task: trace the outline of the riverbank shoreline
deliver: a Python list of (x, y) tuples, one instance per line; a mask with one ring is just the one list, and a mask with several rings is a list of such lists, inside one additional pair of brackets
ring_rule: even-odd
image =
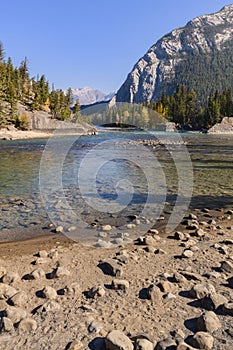
[(21, 130), (14, 128), (16, 127), (2, 128), (0, 130), (0, 140), (5, 140), (9, 141), (14, 140), (20, 140), (48, 138), (53, 137), (56, 133), (56, 136), (64, 136), (85, 135), (93, 135), (97, 133), (97, 130), (93, 127), (89, 126), (89, 128), (84, 126), (80, 129), (75, 125), (76, 126), (70, 129), (70, 130), (66, 128), (63, 129), (62, 127), (54, 130)]
[(5, 129), (0, 129), (0, 140), (16, 140), (35, 139), (46, 138), (50, 138), (53, 134), (52, 132), (38, 131), (26, 130), (28, 131), (19, 130), (11, 128), (10, 129), (4, 128)]

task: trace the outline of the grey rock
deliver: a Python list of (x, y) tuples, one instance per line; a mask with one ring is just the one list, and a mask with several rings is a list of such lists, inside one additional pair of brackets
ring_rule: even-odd
[(223, 307), (223, 313), (227, 315), (233, 316), (233, 302), (228, 302), (224, 304)]
[(154, 238), (156, 237), (150, 236), (146, 236), (144, 239), (144, 243), (145, 245), (154, 247), (157, 246), (158, 243), (156, 239)]
[(59, 255), (58, 252), (59, 251), (54, 250), (50, 250), (52, 251), (48, 252), (48, 257), (51, 259), (57, 259)]
[(233, 215), (233, 210), (227, 210), (226, 214)]
[(20, 280), (20, 278), (18, 274), (19, 273), (11, 272), (7, 272), (2, 278), (2, 282), (6, 284), (10, 284), (9, 285), (14, 283)]
[(48, 252), (46, 250), (42, 250), (38, 252), (38, 256), (42, 258), (47, 258), (48, 256)]
[(213, 219), (209, 220), (207, 223), (210, 225), (217, 225), (217, 222)]
[(184, 250), (181, 256), (183, 258), (187, 258), (188, 259), (192, 258), (194, 254), (192, 250), (186, 249), (188, 250)]
[(198, 331), (202, 331), (212, 333), (216, 331), (221, 328), (221, 323), (217, 315), (212, 311), (206, 311), (199, 317), (197, 321), (197, 325)]
[(18, 329), (23, 332), (29, 332), (27, 333), (35, 332), (37, 329), (37, 323), (34, 319), (30, 318), (26, 318), (22, 320), (21, 320), (18, 326)]
[(121, 238), (116, 238), (110, 242), (114, 245), (123, 246), (124, 244), (124, 240)]
[(173, 276), (173, 279), (175, 283), (182, 284), (187, 283), (188, 281), (183, 275), (177, 272), (175, 272)]
[(14, 287), (7, 285), (9, 284), (0, 283), (0, 300), (3, 299), (8, 299), (10, 298), (17, 293), (17, 291)]
[(123, 290), (125, 293), (128, 288), (129, 290), (129, 282), (126, 280), (117, 279), (113, 279), (111, 285), (112, 289), (117, 290)]
[(49, 286), (45, 286), (41, 292), (42, 297), (47, 299), (54, 300), (57, 298), (57, 293), (55, 289)]
[(62, 290), (64, 295), (71, 295), (76, 296), (80, 294), (81, 292), (80, 285), (76, 282), (74, 282), (70, 284), (63, 288), (63, 290)]
[(10, 304), (14, 306), (21, 307), (25, 306), (27, 304), (28, 300), (28, 295), (23, 291), (19, 291), (19, 292), (12, 296), (9, 300)]
[(195, 230), (193, 235), (197, 237), (203, 237), (205, 234), (204, 230), (203, 230), (199, 228), (198, 230), (197, 228), (196, 232)]
[(197, 220), (198, 219), (196, 215), (192, 213), (190, 213), (188, 217), (189, 219), (193, 220)]
[(64, 229), (62, 226), (58, 226), (58, 228), (57, 226), (55, 230), (56, 232), (57, 233), (63, 233)]
[(150, 341), (147, 339), (136, 339), (135, 343), (134, 350), (154, 350), (154, 344)]
[(220, 306), (226, 303), (227, 303), (228, 300), (222, 295), (217, 293), (210, 293), (201, 300), (202, 304), (202, 306), (206, 309), (211, 311), (215, 311)]
[(159, 288), (155, 285), (152, 285), (148, 287), (146, 291), (147, 296), (149, 300), (151, 300), (153, 304), (161, 304), (162, 300), (162, 294)]
[(132, 229), (136, 228), (136, 225), (131, 223), (129, 224), (127, 224), (126, 227), (128, 229)]
[(233, 263), (227, 260), (223, 261), (221, 263), (221, 270), (228, 273), (232, 273), (233, 271)]
[(48, 301), (41, 306), (42, 307), (38, 309), (38, 311), (47, 312), (55, 313), (59, 311), (60, 311), (61, 307), (57, 302), (53, 300), (50, 300)]
[(185, 238), (185, 237), (184, 233), (177, 231), (176, 231), (174, 235), (174, 238), (177, 240), (184, 240)]
[(37, 280), (40, 279), (45, 278), (46, 274), (45, 276), (45, 271), (41, 268), (36, 268), (36, 269), (32, 271), (29, 275), (29, 279), (33, 279)]
[(173, 349), (175, 350), (177, 346), (176, 341), (172, 338), (167, 338), (157, 343), (155, 350), (171, 350), (169, 349), (173, 350)]
[(99, 239), (95, 245), (95, 247), (100, 248), (107, 248), (105, 249), (112, 247), (112, 243), (108, 241), (106, 241)]
[(195, 299), (202, 299), (210, 293), (215, 293), (215, 289), (213, 285), (209, 284), (196, 284), (195, 286), (194, 284), (190, 291), (190, 295)]
[(186, 271), (181, 270), (180, 273), (182, 275), (188, 280), (201, 281), (202, 281), (202, 276), (199, 274), (195, 273), (185, 270)]
[(2, 317), (0, 321), (0, 333), (7, 332), (12, 332), (14, 330), (14, 326), (12, 321), (11, 319), (6, 317)]
[(198, 349), (206, 350), (210, 350), (212, 349), (214, 344), (214, 340), (213, 336), (206, 332), (198, 332), (191, 338), (190, 342), (192, 346)]
[(10, 319), (11, 319), (13, 323), (17, 323), (21, 321), (23, 319), (27, 317), (27, 312), (23, 309), (16, 307), (12, 306), (8, 306), (4, 311), (5, 316)]
[(106, 336), (105, 341), (106, 350), (133, 350), (134, 348), (132, 343), (130, 339), (123, 333), (119, 331), (115, 330), (113, 330)]
[(177, 350), (195, 350), (193, 347), (187, 344), (183, 341), (181, 341), (178, 345), (176, 349)]
[(193, 239), (189, 239), (186, 241), (181, 243), (180, 246), (185, 247), (187, 249), (189, 249), (195, 246), (196, 246), (197, 242), (197, 241)]
[(88, 326), (88, 332), (91, 333), (97, 333), (95, 334), (101, 333), (99, 332), (103, 329), (103, 325), (101, 323), (94, 321)]
[(199, 229), (199, 224), (197, 220), (188, 220), (187, 222), (186, 229), (191, 230), (195, 230)]
[(88, 293), (88, 297), (92, 298), (103, 297), (105, 294), (106, 293), (104, 287), (101, 285), (97, 285), (99, 286), (95, 286), (90, 289)]
[(54, 269), (50, 275), (50, 278), (60, 278), (65, 276), (69, 276), (70, 275), (70, 271), (66, 269), (66, 268), (62, 266), (58, 266), (58, 267)]
[(107, 232), (112, 230), (112, 226), (110, 225), (103, 225), (101, 229), (103, 230), (101, 231)]
[(173, 292), (174, 288), (173, 284), (171, 282), (164, 280), (166, 281), (161, 281), (157, 283), (157, 287), (162, 291), (160, 292), (167, 293)]
[(105, 260), (100, 262), (101, 266), (105, 273), (109, 274), (113, 276), (120, 277), (122, 274), (123, 273), (122, 266), (118, 264), (118, 261), (113, 259), (105, 259)]

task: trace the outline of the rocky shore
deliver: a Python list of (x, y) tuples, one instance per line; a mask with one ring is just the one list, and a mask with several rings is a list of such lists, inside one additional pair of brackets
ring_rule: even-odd
[(0, 244), (0, 349), (61, 350), (93, 349), (100, 350), (169, 350), (174, 349), (183, 350), (201, 349), (228, 350), (232, 348), (233, 328), (232, 323), (233, 303), (233, 210), (218, 210), (198, 209), (189, 214), (183, 221), (178, 230), (167, 235), (153, 229), (145, 235), (128, 244), (107, 249), (88, 247), (71, 241), (59, 234), (27, 241)]

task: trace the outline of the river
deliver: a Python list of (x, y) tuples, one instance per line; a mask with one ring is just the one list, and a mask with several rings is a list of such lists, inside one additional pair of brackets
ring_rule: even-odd
[[(135, 132), (101, 132), (97, 135), (76, 137), (72, 136), (54, 139), (48, 144), (46, 139), (7, 141), (0, 141), (0, 239), (22, 237), (25, 231), (29, 237), (46, 229), (49, 223), (70, 227), (77, 225), (90, 224), (97, 220), (107, 222), (109, 218), (118, 217), (126, 217), (130, 215), (153, 215), (159, 217), (166, 212), (171, 213), (179, 195), (187, 197), (185, 205), (189, 204), (189, 208), (233, 208), (233, 138), (229, 136), (222, 136), (193, 133), (184, 133), (177, 135), (166, 133), (156, 133), (133, 131)], [(152, 139), (155, 145), (151, 148), (147, 146), (147, 141)], [(144, 207), (150, 208), (151, 212), (147, 211)], [(9, 237), (11, 231), (15, 235)], [(182, 168), (179, 173), (180, 163)]]

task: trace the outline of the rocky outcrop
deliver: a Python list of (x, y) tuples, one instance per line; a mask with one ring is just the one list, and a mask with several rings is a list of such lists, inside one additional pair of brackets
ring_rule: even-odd
[(211, 134), (233, 134), (233, 117), (224, 117), (221, 122), (216, 124), (208, 130), (208, 133)]
[(77, 124), (69, 122), (59, 121), (61, 120), (54, 119), (52, 115), (44, 111), (33, 111), (33, 112), (28, 110), (23, 106), (19, 104), (18, 107), (18, 114), (26, 114), (29, 118), (29, 130), (36, 131), (42, 131), (51, 132), (56, 129), (66, 130), (67, 132), (69, 131), (73, 131), (78, 134), (92, 134), (96, 132), (96, 129), (92, 126), (86, 123), (81, 123)]
[[(184, 83), (188, 85), (187, 73), (190, 73), (190, 66), (196, 66), (196, 72), (200, 69), (198, 65), (200, 62), (199, 58), (208, 55), (213, 58), (214, 54), (218, 55), (231, 47), (233, 36), (233, 4), (225, 7), (220, 11), (213, 14), (200, 16), (188, 22), (185, 27), (176, 29), (163, 37), (154, 45), (148, 51), (135, 65), (124, 83), (118, 91), (116, 97), (116, 102), (133, 102), (135, 103), (147, 101), (152, 101), (159, 97), (164, 90), (167, 93), (172, 93), (176, 87), (178, 82), (180, 84)], [(204, 62), (204, 70), (209, 63), (211, 71), (214, 69), (211, 59)], [(224, 68), (221, 64), (218, 68), (219, 78), (224, 74)], [(216, 85), (217, 81), (216, 76), (213, 76), (212, 82)], [(207, 83), (207, 90), (215, 88)], [(181, 68), (182, 63), (186, 64), (185, 68)], [(229, 52), (225, 57), (229, 61)], [(204, 88), (203, 92), (208, 94)], [(191, 64), (188, 60), (192, 60)]]

